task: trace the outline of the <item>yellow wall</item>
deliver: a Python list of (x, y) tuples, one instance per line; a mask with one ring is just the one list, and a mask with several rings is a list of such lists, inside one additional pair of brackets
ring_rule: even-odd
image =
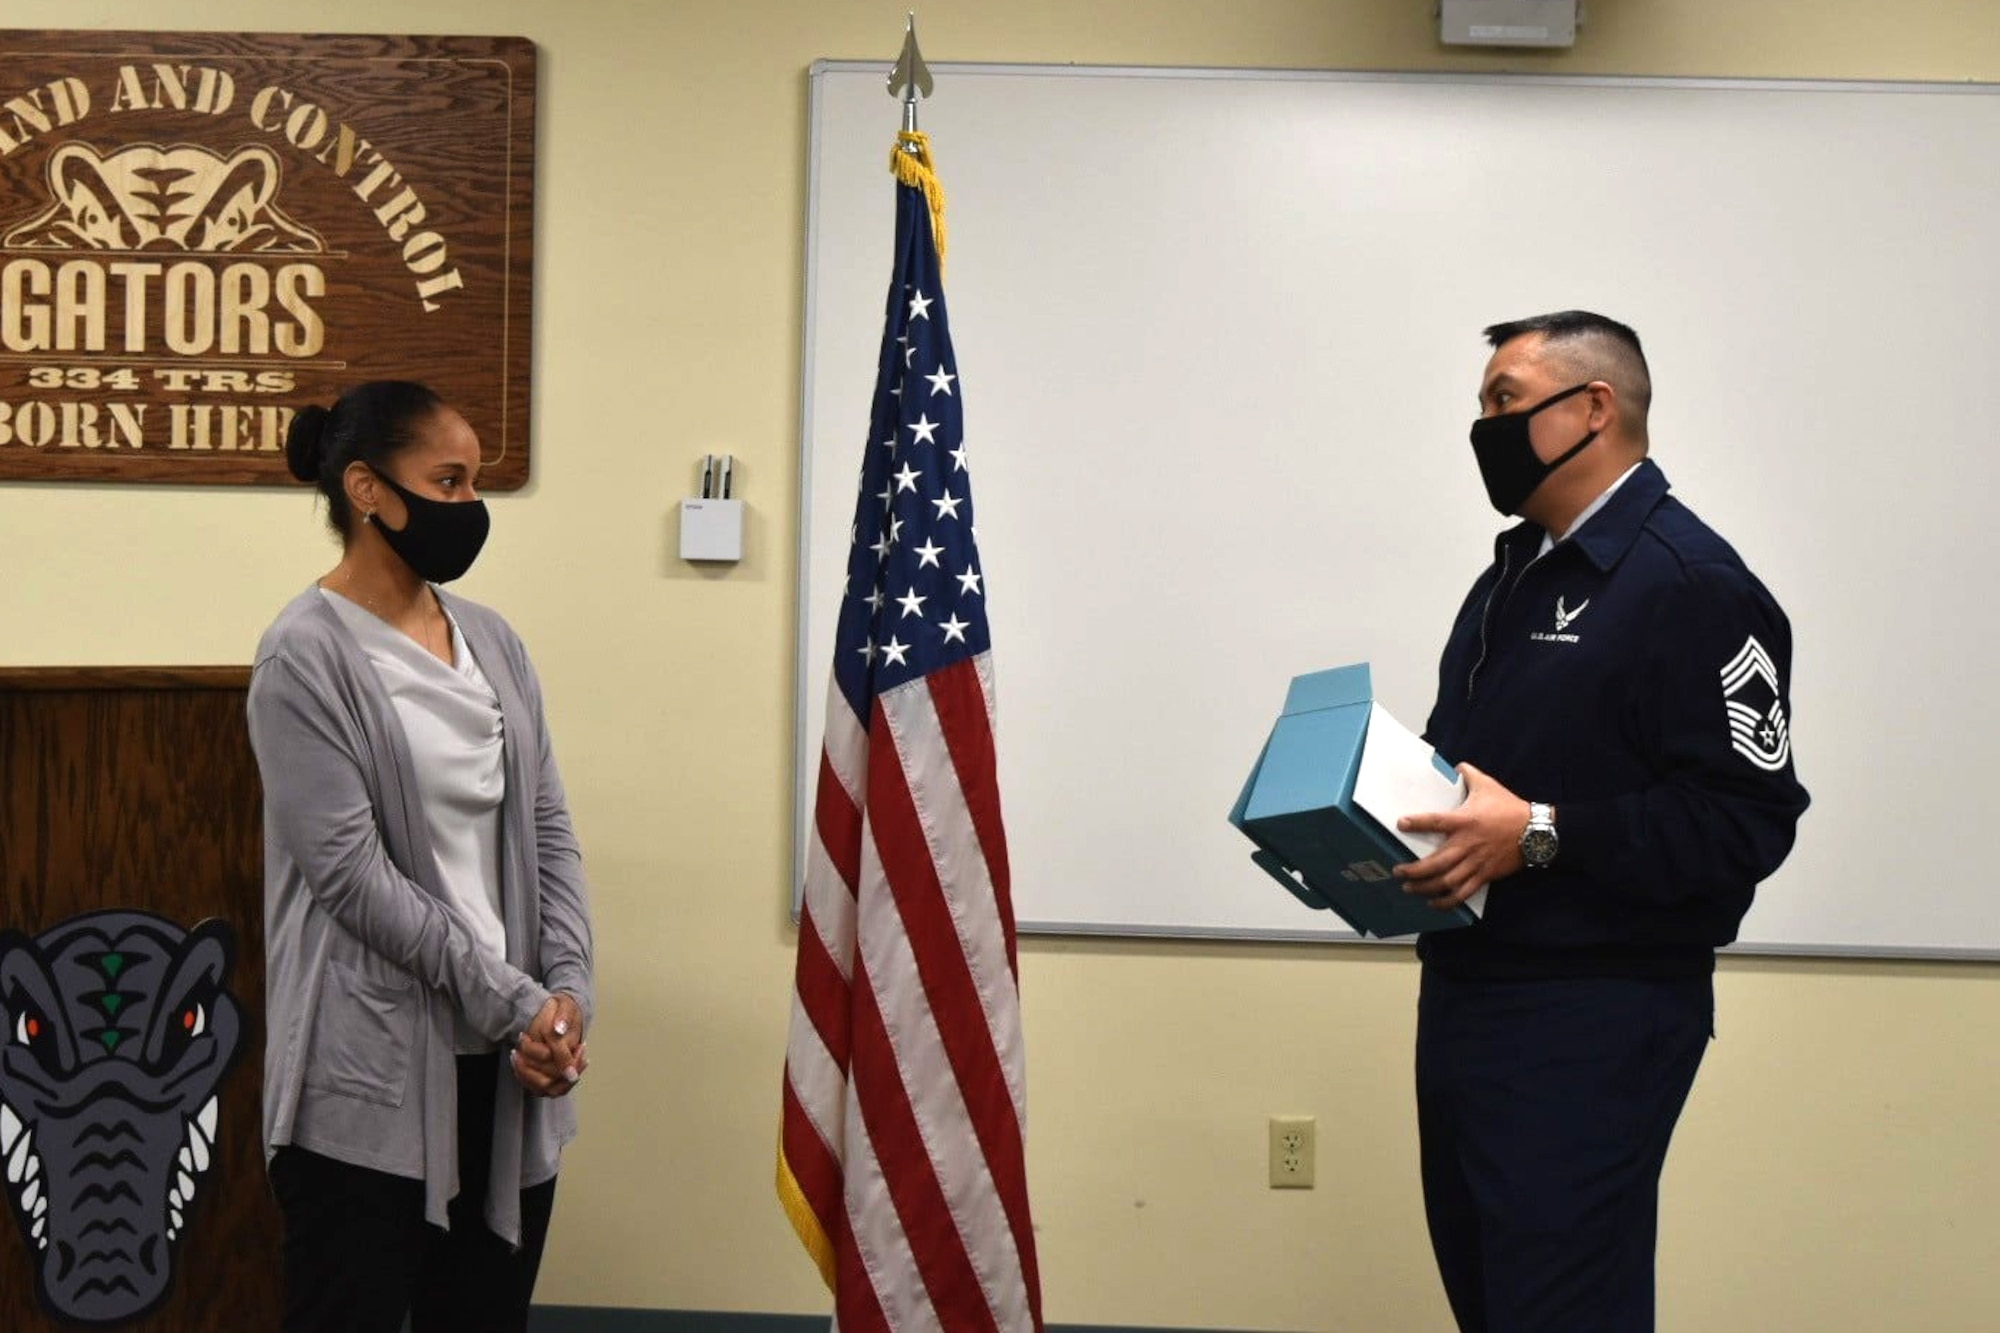
[[(768, 1185), (793, 944), (787, 919), (795, 505), (807, 64), (816, 57), (891, 57), (899, 41), (903, 0), (470, 1), (12, 0), (9, 25), (521, 33), (542, 48), (535, 483), (497, 506), (495, 541), (465, 589), (507, 611), (539, 658), (595, 886), (603, 1014), (541, 1295), (562, 1303), (784, 1311), (824, 1309), (813, 1271), (791, 1241)], [(1447, 1326), (1421, 1223), (1409, 1082), (1415, 968), (1402, 950), (1029, 940), (1022, 959), (1031, 1084), (1030, 1162), (1050, 1316), (1064, 1322), (1416, 1331)], [(2000, 1326), (1991, 1261), (2000, 1250), (2000, 1062), (1992, 1057), (2000, 974), (1993, 966), (1731, 961), (1721, 970), (1720, 1029), (1668, 1166), (1660, 1257), (1662, 1323), (1669, 1329), (1968, 1330)], [(1435, 43), (1430, 0), (949, 1), (922, 11), (927, 55), (956, 60), (2000, 80), (2000, 29), (1989, 1), (1596, 0), (1573, 54), (1494, 57), (1449, 54)], [(332, 561), (304, 494), (91, 486), (0, 485), (0, 664), (243, 662), (273, 609)], [(733, 450), (753, 513), (747, 561), (725, 577), (697, 575), (671, 557), (672, 508), (701, 452)], [(1275, 1195), (1262, 1187), (1265, 1115), (1294, 1110), (1321, 1117), (1319, 1189)]]

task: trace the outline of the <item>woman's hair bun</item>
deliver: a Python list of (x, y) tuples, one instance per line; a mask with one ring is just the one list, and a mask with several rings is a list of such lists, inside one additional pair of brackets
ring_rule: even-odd
[(298, 409), (288, 429), (285, 450), (290, 473), (299, 481), (313, 483), (318, 481), (325, 456), (327, 427), (331, 414), (327, 409), (316, 404)]

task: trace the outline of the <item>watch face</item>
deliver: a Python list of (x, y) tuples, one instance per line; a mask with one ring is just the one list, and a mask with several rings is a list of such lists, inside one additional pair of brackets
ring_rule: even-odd
[(1531, 866), (1545, 866), (1554, 859), (1559, 844), (1554, 829), (1530, 827), (1521, 836), (1520, 846), (1524, 862)]

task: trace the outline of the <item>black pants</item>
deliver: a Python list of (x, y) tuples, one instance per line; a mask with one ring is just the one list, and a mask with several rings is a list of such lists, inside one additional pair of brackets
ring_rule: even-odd
[(423, 1182), (337, 1161), (293, 1146), (280, 1147), (269, 1167), (284, 1226), (285, 1333), (398, 1333), (407, 1315), (413, 1333), (523, 1333), (553, 1205), (554, 1180), (521, 1191), (522, 1246), (515, 1252), (488, 1229), (482, 1216), (487, 1195), (498, 1055), (458, 1059), (460, 1191), (449, 1206), (449, 1232), (425, 1223)]
[(1433, 1247), (1454, 1316), (1464, 1333), (1646, 1333), (1654, 1327), (1654, 1263), (1659, 1179), (1671, 1136), (1712, 1031), (1713, 978), (1466, 982), (1425, 969), (1420, 1003), (1416, 1069), (1425, 1206)]

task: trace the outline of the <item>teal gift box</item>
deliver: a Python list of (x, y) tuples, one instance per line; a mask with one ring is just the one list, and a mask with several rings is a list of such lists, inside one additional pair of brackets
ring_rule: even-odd
[[(1402, 767), (1387, 775), (1427, 808), (1451, 808), (1464, 796), (1456, 771), (1433, 751), (1427, 754), (1431, 771), (1422, 770), (1422, 745), (1374, 703), (1369, 666), (1364, 663), (1294, 677), (1284, 707), (1228, 819), (1258, 847), (1250, 858), (1308, 908), (1330, 910), (1361, 936), (1390, 937), (1465, 926), (1479, 919), (1472, 905), (1441, 911), (1406, 893), (1390, 870), (1424, 855), (1390, 829), (1398, 814), (1373, 801), (1380, 818), (1365, 807), (1369, 792), (1384, 793), (1379, 776), (1392, 764)], [(1370, 754), (1370, 730), (1379, 730), (1375, 755)], [(1372, 769), (1364, 781), (1364, 759)]]

